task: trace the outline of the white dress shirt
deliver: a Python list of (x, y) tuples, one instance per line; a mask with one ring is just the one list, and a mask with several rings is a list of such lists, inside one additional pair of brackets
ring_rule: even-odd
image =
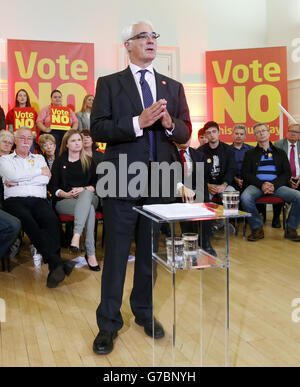
[(41, 168), (47, 166), (45, 159), (42, 155), (36, 155), (31, 153), (25, 158), (20, 157), (14, 152), (10, 154), (0, 157), (0, 175), (2, 178), (3, 183), (6, 181), (15, 183), (19, 183), (16, 186), (8, 187), (4, 184), (4, 200), (11, 197), (34, 197), (47, 198), (47, 185), (49, 181), (49, 177), (42, 174)]
[[(299, 158), (297, 150), (297, 143), (296, 141), (294, 148), (295, 165), (296, 167), (296, 177), (300, 177), (300, 171)], [(288, 141), (287, 140), (288, 144), (288, 158), (290, 162), (290, 154), (292, 147), (292, 143)]]
[[(129, 66), (132, 73), (139, 93), (143, 107), (144, 109), (144, 105), (141, 85), (140, 82), (141, 75), (140, 70), (148, 70), (145, 74), (145, 79), (149, 85), (152, 94), (153, 100), (153, 102), (156, 102), (157, 97), (156, 82), (154, 70), (152, 64), (147, 67), (148, 68), (143, 69), (136, 65), (130, 62)], [(141, 129), (138, 120), (139, 116), (135, 116), (134, 118), (133, 116), (133, 125), (136, 136), (137, 137), (143, 136), (143, 129)], [(173, 132), (174, 128), (174, 127), (170, 130), (165, 130), (167, 136), (171, 136)]]
[[(145, 74), (145, 80), (148, 82), (152, 95), (154, 103), (156, 100), (156, 89), (155, 76), (152, 64), (145, 69), (148, 70)], [(143, 70), (143, 69), (136, 65), (130, 62), (129, 66), (134, 78), (141, 100), (143, 107), (144, 107), (143, 99), (142, 90), (140, 83), (141, 73), (138, 71)], [(136, 137), (139, 137), (143, 135), (143, 129), (140, 128), (138, 120), (139, 116), (135, 116), (134, 118), (133, 116), (133, 125), (136, 135)]]
[[(190, 155), (189, 148), (188, 146), (185, 150), (184, 155), (186, 161), (187, 169), (187, 176), (191, 176), (193, 169), (193, 162), (191, 157)], [(181, 189), (184, 184), (182, 182), (178, 182), (177, 185), (177, 191), (180, 192), (181, 192)], [(182, 149), (178, 148), (177, 149), (179, 153), (180, 158), (181, 157), (180, 152), (181, 154), (181, 150)]]

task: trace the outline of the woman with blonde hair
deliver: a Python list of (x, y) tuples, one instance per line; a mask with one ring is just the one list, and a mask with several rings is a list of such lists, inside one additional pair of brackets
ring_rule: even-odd
[(52, 195), (52, 200), (56, 211), (60, 214), (66, 214), (74, 216), (74, 231), (70, 247), (70, 251), (74, 253), (79, 253), (80, 238), (85, 228), (85, 237), (86, 259), (90, 270), (96, 271), (100, 270), (95, 253), (94, 229), (95, 225), (95, 210), (98, 204), (98, 199), (95, 193), (96, 177), (96, 167), (91, 157), (86, 154), (83, 147), (83, 139), (81, 134), (78, 130), (70, 129), (63, 137), (59, 155), (55, 160), (52, 169), (52, 177), (49, 184), (49, 189)]
[(90, 129), (90, 116), (94, 99), (94, 96), (91, 94), (87, 94), (84, 98), (82, 105), (81, 111), (76, 113), (76, 115), (78, 119), (78, 130), (82, 131), (84, 129)]

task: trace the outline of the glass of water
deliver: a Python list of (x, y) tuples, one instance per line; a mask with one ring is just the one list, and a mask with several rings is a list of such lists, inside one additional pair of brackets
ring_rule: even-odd
[(184, 257), (187, 264), (190, 262), (192, 262), (195, 257), (197, 257), (198, 243), (198, 234), (196, 233), (185, 233), (183, 234), (184, 248)]
[[(174, 253), (175, 267), (179, 269), (182, 265), (184, 261), (184, 243), (182, 238), (180, 237), (174, 237)], [(173, 260), (173, 251), (172, 238), (170, 237), (171, 238), (166, 238), (167, 256), (167, 260), (168, 264), (171, 264)]]

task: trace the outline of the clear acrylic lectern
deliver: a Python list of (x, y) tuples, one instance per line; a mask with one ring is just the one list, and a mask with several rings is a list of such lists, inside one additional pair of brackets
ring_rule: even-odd
[[(243, 218), (251, 215), (240, 211), (233, 214), (224, 215), (222, 206), (209, 203), (204, 205), (209, 210), (213, 211), (213, 216), (202, 216), (195, 218), (169, 218), (149, 211), (149, 207), (134, 207), (135, 210), (152, 221), (152, 258), (153, 280), (153, 315), (163, 325), (165, 332), (165, 338), (153, 340), (153, 366), (178, 366), (182, 367), (197, 366), (229, 366), (229, 238), (231, 223), (228, 221), (232, 218)], [(175, 258), (174, 237), (180, 233), (179, 222), (198, 221), (200, 234), (203, 223), (209, 221), (215, 230), (211, 243), (217, 256), (210, 254), (199, 248), (195, 257), (187, 262), (178, 263)], [(158, 224), (169, 223), (173, 243), (172, 248), (172, 257), (167, 257), (165, 238), (159, 230)]]

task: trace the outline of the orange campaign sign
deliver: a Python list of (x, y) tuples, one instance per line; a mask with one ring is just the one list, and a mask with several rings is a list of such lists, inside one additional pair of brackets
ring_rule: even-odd
[(9, 109), (14, 107), (15, 96), (17, 91), (22, 88), (26, 90), (30, 96), (31, 104), (38, 113), (44, 107), (50, 104), (50, 94), (55, 89), (59, 89), (62, 93), (63, 98), (62, 102), (64, 106), (73, 105), (76, 112), (80, 110), (84, 98), (86, 94), (94, 94), (94, 43), (86, 43), (53, 42), (45, 41), (18, 40), (8, 39), (7, 46), (8, 70), (8, 97)]
[(105, 153), (107, 143), (106, 145), (106, 143), (96, 142), (97, 149), (96, 150), (101, 152), (104, 153)]
[(16, 107), (15, 109), (14, 107), (14, 131), (15, 131), (20, 128), (25, 126), (29, 128), (34, 132), (35, 132), (36, 118), (37, 115), (34, 109), (30, 107), (24, 107), (20, 108)]
[(71, 125), (70, 114), (70, 109), (67, 107), (63, 107), (51, 106), (50, 108), (51, 122), (51, 129), (63, 130), (67, 130), (70, 129)]
[[(232, 143), (232, 129), (235, 124), (243, 124), (247, 126), (247, 135), (246, 142), (255, 142), (253, 131), (253, 125), (258, 122), (265, 122), (270, 126), (271, 141), (279, 140), (279, 120), (280, 112), (278, 102), (287, 110), (287, 60), (286, 47), (270, 47), (266, 48), (217, 51), (206, 51), (207, 102), (208, 120), (216, 121), (220, 125), (221, 141)], [(286, 130), (287, 121), (285, 118), (284, 125)]]

